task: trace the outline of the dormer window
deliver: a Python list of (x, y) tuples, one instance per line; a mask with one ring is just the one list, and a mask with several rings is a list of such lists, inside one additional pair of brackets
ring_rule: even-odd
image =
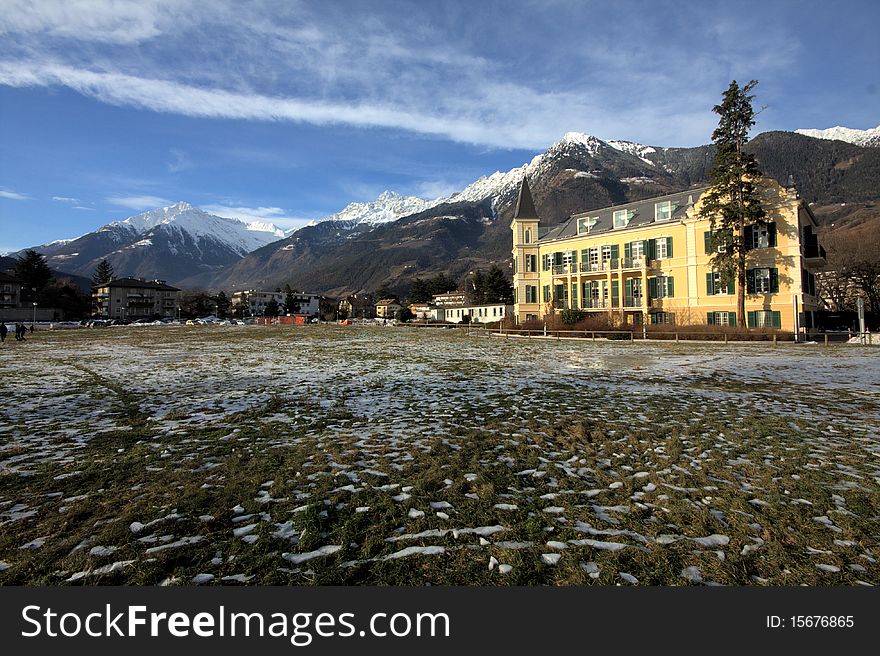
[(598, 222), (598, 218), (583, 217), (578, 219), (577, 228), (578, 234), (584, 234), (589, 233), (592, 227)]
[(623, 228), (627, 226), (629, 219), (629, 212), (626, 210), (618, 210), (613, 212), (613, 228)]
[(672, 205), (671, 201), (663, 201), (655, 204), (655, 221), (659, 221), (666, 220), (670, 219), (672, 215)]

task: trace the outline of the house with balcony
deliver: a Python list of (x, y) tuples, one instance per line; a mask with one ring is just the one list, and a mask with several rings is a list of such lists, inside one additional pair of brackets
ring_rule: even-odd
[[(518, 321), (537, 319), (569, 308), (607, 315), (614, 323), (626, 325), (657, 324), (697, 324), (736, 325), (736, 291), (733, 283), (722, 284), (722, 275), (712, 267), (711, 258), (716, 252), (710, 220), (699, 216), (701, 197), (710, 187), (693, 188), (682, 192), (574, 214), (557, 226), (541, 226), (527, 182), (523, 179), (511, 225), (513, 237), (515, 316)], [(817, 223), (812, 212), (793, 187), (784, 188), (773, 180), (764, 178), (758, 182), (767, 221), (747, 227), (743, 236), (748, 246), (746, 300), (747, 324), (751, 327), (767, 327), (790, 331), (814, 325), (813, 314), (819, 307), (814, 276), (826, 263), (825, 252), (815, 238)]]
[(375, 317), (375, 305), (372, 294), (352, 294), (340, 300), (337, 307), (340, 318), (359, 319), (370, 319)]
[(117, 278), (94, 288), (92, 296), (94, 313), (98, 316), (113, 319), (133, 320), (148, 318), (172, 318), (178, 316), (179, 304), (178, 299), (179, 289), (168, 285), (163, 280), (145, 280), (134, 278)]

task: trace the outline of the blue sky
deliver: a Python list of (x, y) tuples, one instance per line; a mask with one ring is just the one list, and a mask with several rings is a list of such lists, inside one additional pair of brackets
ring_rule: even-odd
[(667, 2), (661, 1), (411, 2), (282, 2), (123, 0), (3, 0), (0, 15), (0, 252), (78, 235), (142, 211), (183, 199), (222, 215), (271, 221), (287, 229), (337, 211), (352, 201), (370, 201), (386, 188), (427, 198), (445, 195), (484, 175), (518, 166), (571, 130), (659, 146), (692, 146), (708, 142), (717, 117), (710, 111), (731, 80), (759, 79), (756, 105), (764, 106), (755, 131), (843, 126), (866, 129), (880, 124), (880, 2)]

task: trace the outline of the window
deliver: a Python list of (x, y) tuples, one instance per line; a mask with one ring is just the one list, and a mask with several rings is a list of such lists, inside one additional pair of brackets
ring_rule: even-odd
[(709, 325), (736, 326), (736, 312), (718, 311), (720, 312), (709, 312), (707, 315), (707, 322)]
[(752, 294), (778, 293), (779, 289), (778, 270), (775, 268), (759, 268), (746, 271), (747, 293)]
[(597, 248), (590, 248), (588, 252), (589, 260), (589, 264), (590, 270), (595, 271), (599, 269), (599, 264), (600, 250)]
[(660, 276), (656, 277), (648, 278), (649, 288), (649, 296), (652, 298), (668, 298), (674, 296), (674, 281), (672, 276)]
[(531, 254), (527, 254), (525, 257), (525, 272), (537, 272), (537, 255)]
[(537, 286), (531, 285), (525, 285), (525, 291), (526, 303), (537, 303)]
[(612, 248), (609, 244), (601, 247), (601, 258), (603, 265), (608, 262), (612, 259)]
[(704, 234), (704, 244), (705, 254), (713, 254), (717, 252), (720, 253), (726, 252), (726, 245), (720, 242), (726, 242), (725, 235), (718, 231), (714, 236), (712, 231), (706, 231)]
[(671, 201), (663, 201), (665, 202), (655, 203), (655, 221), (667, 220), (671, 218), (672, 214), (672, 205)]
[(645, 244), (643, 240), (636, 241), (630, 242), (630, 257), (633, 259), (639, 259), (643, 257), (645, 249)]
[(666, 259), (672, 257), (672, 237), (666, 237), (664, 238), (657, 238), (653, 240), (654, 246), (654, 252), (653, 259)]
[(781, 315), (779, 311), (758, 310), (760, 311), (751, 311), (747, 313), (748, 326), (754, 328), (781, 328)]
[(543, 288), (543, 302), (547, 303), (551, 301), (550, 294), (550, 286), (548, 285), (544, 285)]
[(732, 277), (725, 286), (723, 283), (721, 273), (717, 271), (706, 273), (707, 281), (707, 295), (718, 295), (735, 294), (735, 282)]
[(589, 233), (592, 227), (598, 222), (598, 218), (583, 217), (578, 219), (577, 224), (577, 228), (578, 234), (584, 234)]
[(527, 228), (524, 232), (524, 243), (528, 244), (531, 243), (531, 230)]
[(613, 212), (613, 228), (622, 228), (627, 226), (629, 219), (629, 214), (627, 210), (618, 210)]
[(777, 245), (777, 232), (775, 222), (770, 222), (763, 224), (758, 224), (745, 227), (745, 242), (747, 246), (752, 249), (774, 247)]
[(650, 314), (650, 324), (673, 324), (675, 323), (674, 319), (675, 315), (674, 313), (666, 312), (659, 312)]
[(545, 271), (549, 271), (550, 269), (550, 255), (548, 254), (543, 254), (542, 257), (542, 270)]

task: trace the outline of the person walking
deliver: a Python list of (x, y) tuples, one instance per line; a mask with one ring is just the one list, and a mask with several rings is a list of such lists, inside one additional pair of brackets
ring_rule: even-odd
[(0, 321), (0, 343), (5, 343), (5, 340), (8, 333), (8, 329), (4, 321)]

